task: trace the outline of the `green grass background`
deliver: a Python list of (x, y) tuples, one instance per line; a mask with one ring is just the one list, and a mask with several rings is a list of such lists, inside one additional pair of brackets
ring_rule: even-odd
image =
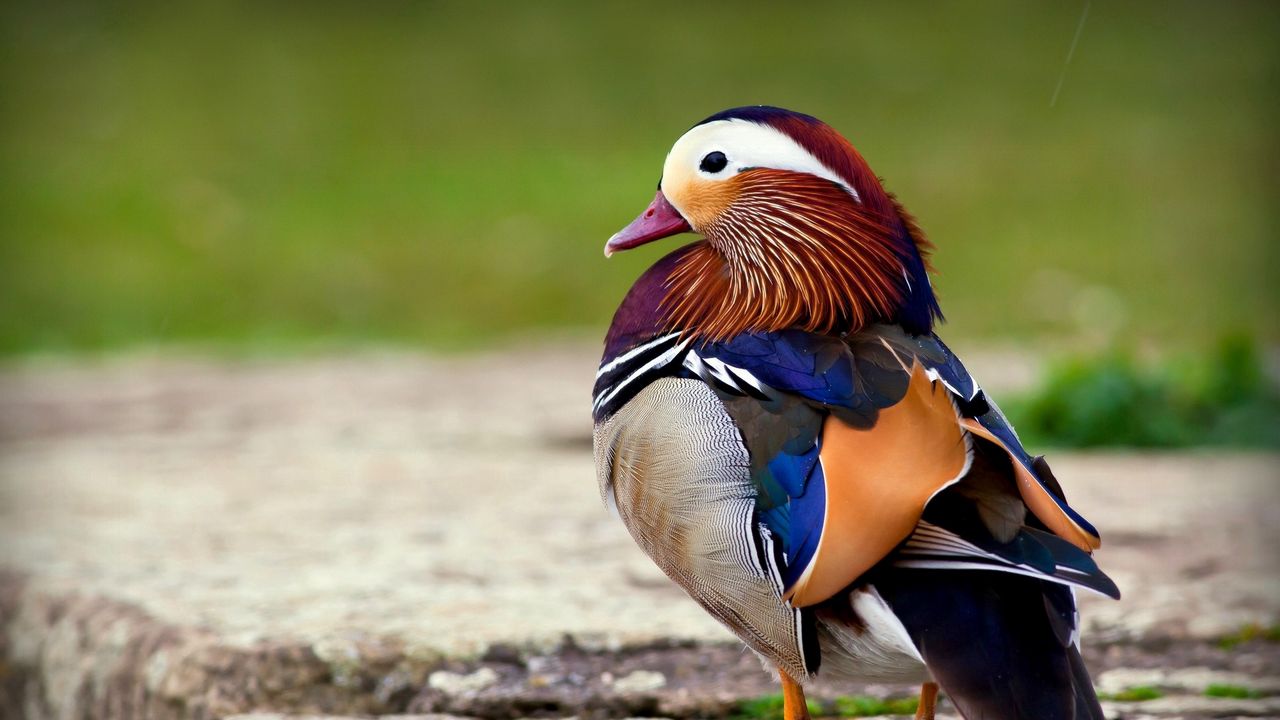
[(652, 1), (641, 3), (4, 3), (0, 10), (0, 353), (75, 352), (177, 342), (238, 350), (376, 341), (440, 348), (476, 347), (548, 327), (601, 331), (629, 282), (673, 243), (603, 259), (602, 242), (648, 203), (667, 148), (690, 124), (723, 107), (757, 102), (782, 105), (820, 116), (849, 136), (937, 242), (938, 285), (953, 335), (982, 340), (1196, 345), (1233, 331), (1276, 342), (1280, 248), (1276, 204), (1280, 4), (1093, 2), (1055, 106), (1050, 104), (1083, 8), (1082, 3), (692, 3)]

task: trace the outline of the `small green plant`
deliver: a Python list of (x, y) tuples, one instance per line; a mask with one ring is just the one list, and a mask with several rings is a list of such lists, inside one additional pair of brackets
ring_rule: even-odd
[(1176, 359), (1160, 365), (1140, 364), (1129, 353), (1118, 351), (1097, 358), (1062, 361), (1050, 368), (1043, 386), (1028, 396), (1013, 399), (1008, 408), (1010, 418), (1030, 443), (1069, 447), (1131, 446), (1140, 447), (1230, 446), (1257, 447), (1280, 447), (1280, 392), (1266, 375), (1257, 346), (1246, 337), (1232, 337), (1222, 340), (1212, 352), (1202, 357)]
[(1104, 700), (1119, 701), (1144, 701), (1157, 699), (1163, 697), (1163, 692), (1157, 688), (1152, 686), (1132, 686), (1115, 693), (1099, 693), (1099, 698)]
[(897, 715), (912, 714), (916, 712), (919, 700), (914, 698), (882, 699), (869, 696), (858, 695), (837, 697), (834, 702), (834, 709), (836, 714), (843, 717), (864, 717), (886, 715)]
[(1218, 643), (1219, 647), (1225, 650), (1232, 650), (1241, 644), (1256, 640), (1260, 640), (1268, 642), (1280, 642), (1280, 625), (1265, 626), (1256, 623), (1252, 623), (1243, 626), (1237, 631), (1219, 639)]
[[(783, 716), (784, 699), (782, 694), (778, 693), (744, 700), (739, 702), (732, 716), (736, 720), (781, 720)], [(820, 704), (812, 700), (805, 700), (810, 716), (816, 717), (823, 715), (823, 709)]]
[(1262, 693), (1247, 687), (1237, 685), (1216, 683), (1208, 685), (1203, 694), (1207, 697), (1229, 698), (1242, 699), (1250, 699), (1263, 697)]

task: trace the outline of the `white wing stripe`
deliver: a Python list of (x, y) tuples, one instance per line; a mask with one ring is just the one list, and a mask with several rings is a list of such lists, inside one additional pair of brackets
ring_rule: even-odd
[(1048, 574), (1019, 565), (1008, 564), (994, 565), (989, 563), (975, 562), (958, 562), (949, 560), (905, 559), (894, 562), (894, 566), (902, 567), (947, 570), (969, 569), (974, 570), (992, 570), (1031, 577), (1055, 583), (1074, 588), (1080, 588), (1105, 597), (1108, 597), (1096, 589), (1070, 579)]
[[(1080, 587), (1099, 594), (1104, 594), (1075, 578), (1088, 579), (1089, 573), (1071, 567), (1055, 564), (1053, 573), (1047, 573), (1033, 566), (1016, 562), (985, 550), (944, 529), (922, 520), (916, 530), (901, 551), (902, 555), (892, 564), (902, 567), (941, 569), (966, 569), (995, 570), (1034, 577), (1073, 587)], [(967, 561), (950, 558), (973, 558)]]
[(596, 374), (596, 379), (598, 379), (606, 373), (623, 364), (647, 350), (661, 344), (678, 335), (678, 333), (670, 333), (636, 347), (621, 355), (599, 368)]
[(705, 358), (692, 351), (685, 358), (683, 366), (709, 382), (713, 381), (739, 392), (745, 392), (743, 387), (744, 383), (755, 389), (761, 394), (769, 394), (766, 390), (767, 386), (747, 370), (727, 364), (717, 358)]
[(648, 371), (672, 361), (681, 352), (688, 346), (691, 341), (687, 339), (678, 343), (670, 349), (656, 357), (612, 386), (610, 391), (597, 398), (592, 407), (598, 409), (606, 404), (631, 382)]

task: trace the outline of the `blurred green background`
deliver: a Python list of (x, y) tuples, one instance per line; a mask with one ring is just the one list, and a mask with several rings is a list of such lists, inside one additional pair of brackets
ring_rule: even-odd
[(935, 263), (950, 336), (1004, 342), (1191, 347), (1237, 332), (1269, 344), (1280, 339), (1276, 202), (1280, 8), (1276, 3), (1093, 3), (1055, 104), (1050, 105), (1081, 15), (1082, 3), (647, 3), (3, 3), (0, 19), (0, 353), (75, 352), (174, 344), (239, 352), (378, 342), (444, 349), (486, 346), (552, 327), (599, 335), (629, 282), (673, 243), (603, 259), (602, 242), (648, 203), (668, 146), (692, 123), (727, 106), (768, 102), (816, 114), (849, 136), (938, 244)]

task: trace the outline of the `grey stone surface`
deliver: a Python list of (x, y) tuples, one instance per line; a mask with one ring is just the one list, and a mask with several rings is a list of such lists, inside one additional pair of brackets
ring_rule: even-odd
[(428, 678), (428, 686), (450, 695), (476, 694), (496, 684), (501, 679), (493, 669), (487, 667), (483, 667), (473, 672), (464, 674), (441, 670), (432, 673)]
[(1243, 688), (1265, 695), (1280, 695), (1280, 677), (1252, 675), (1248, 673), (1215, 670), (1203, 667), (1167, 668), (1118, 668), (1106, 671), (1094, 678), (1097, 689), (1101, 692), (1114, 694), (1131, 687), (1147, 686), (1169, 691), (1181, 691), (1192, 694), (1200, 694), (1212, 685), (1225, 685)]
[[(224, 720), (357, 720), (356, 716), (312, 715), (293, 715), (278, 713), (248, 713), (228, 716)], [(470, 720), (460, 716), (438, 714), (416, 714), (410, 715), (398, 714), (376, 716), (381, 720)]]
[[(104, 708), (104, 717), (143, 707), (157, 717), (220, 717), (253, 710), (360, 714), (404, 711), (435, 671), (471, 676), (480, 660), (511, 653), (525, 668), (522, 688), (572, 680), (573, 674), (534, 667), (568, 647), (589, 651), (722, 642), (729, 636), (662, 578), (599, 503), (589, 453), (588, 395), (595, 364), (595, 348), (572, 346), (474, 357), (356, 356), (288, 362), (231, 362), (138, 357), (94, 363), (37, 364), (0, 369), (0, 603), (1, 708), (17, 701), (31, 717), (73, 717), (85, 707)], [(1072, 502), (1104, 532), (1099, 559), (1126, 592), (1124, 602), (1082, 598), (1086, 641), (1104, 645), (1208, 641), (1250, 623), (1274, 624), (1280, 611), (1277, 456), (1265, 454), (1049, 454)], [(665, 667), (627, 669), (665, 674), (667, 698), (686, 693), (685, 710), (705, 701)], [(493, 715), (491, 696), (516, 692), (506, 675), (475, 708)], [(1000, 372), (1000, 359), (988, 369), (988, 388), (1018, 372)], [(631, 699), (607, 712), (642, 712), (646, 706)], [(461, 712), (449, 702), (427, 698), (418, 706)]]
[(1217, 718), (1230, 717), (1273, 718), (1280, 714), (1280, 698), (1246, 699), (1214, 698), (1188, 695), (1162, 698), (1141, 702), (1117, 702), (1104, 704), (1104, 712), (1110, 717), (1129, 718), (1138, 713), (1158, 717), (1212, 717)]

